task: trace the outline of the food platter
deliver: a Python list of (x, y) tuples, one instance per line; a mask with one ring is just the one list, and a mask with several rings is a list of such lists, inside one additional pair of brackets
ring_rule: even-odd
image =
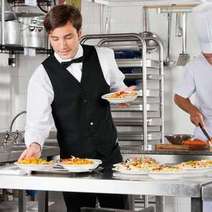
[(52, 164), (22, 164), (17, 162), (13, 163), (21, 169), (27, 172), (34, 171), (40, 171), (52, 168)]
[(138, 92), (136, 91), (120, 91), (116, 92), (105, 94), (102, 96), (102, 99), (104, 99), (108, 101), (113, 104), (118, 104), (131, 102), (135, 100), (138, 96)]
[(15, 162), (14, 164), (20, 168), (21, 169), (27, 172), (35, 171), (39, 171), (43, 170), (48, 169), (53, 166), (53, 162), (48, 162), (47, 160), (39, 158), (27, 158), (29, 159), (25, 159)]
[(25, 160), (15, 162), (14, 164), (21, 169), (28, 173), (33, 172), (31, 171), (42, 172), (58, 172), (56, 171), (63, 172), (72, 172), (77, 173), (86, 172), (90, 172), (97, 168), (102, 162), (101, 160), (95, 159), (79, 158), (75, 157), (71, 157), (71, 158), (61, 160), (60, 162), (51, 161), (49, 162), (43, 159), (34, 158), (24, 159)]
[(78, 173), (89, 172), (90, 172), (97, 168), (102, 162), (101, 160), (95, 159), (90, 159), (88, 160), (92, 162), (88, 164), (70, 164), (62, 162), (59, 163), (59, 165), (60, 165), (65, 169), (70, 172)]
[(131, 168), (131, 170), (127, 169), (121, 169), (113, 168), (113, 171), (115, 171), (121, 174), (128, 175), (147, 175), (149, 171), (146, 169), (136, 169), (132, 170)]
[(145, 158), (135, 158), (127, 160), (127, 161), (115, 164), (114, 165), (113, 171), (114, 171), (120, 174), (131, 175), (147, 175), (149, 172), (150, 171), (155, 168), (159, 165), (154, 159), (147, 157), (143, 157)]
[(148, 176), (154, 179), (164, 179), (168, 180), (169, 178), (169, 180), (174, 179), (180, 179), (184, 177), (183, 173), (181, 172), (174, 172), (176, 173), (170, 172), (151, 172), (147, 175), (150, 175)]

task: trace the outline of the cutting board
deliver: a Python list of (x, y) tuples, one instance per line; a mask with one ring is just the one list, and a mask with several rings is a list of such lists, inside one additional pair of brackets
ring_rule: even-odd
[(165, 144), (156, 144), (155, 147), (156, 150), (165, 150), (169, 151), (168, 150), (172, 151), (177, 150), (184, 150), (182, 151), (187, 150), (187, 151), (190, 150), (204, 150), (209, 148), (206, 146), (197, 146), (199, 147), (195, 146), (185, 145), (181, 145)]

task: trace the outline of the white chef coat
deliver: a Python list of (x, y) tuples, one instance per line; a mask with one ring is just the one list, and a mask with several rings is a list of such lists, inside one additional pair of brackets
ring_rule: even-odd
[[(27, 114), (25, 132), (25, 143), (28, 147), (32, 142), (36, 142), (43, 146), (45, 140), (48, 136), (50, 130), (54, 125), (52, 114), (51, 104), (54, 98), (54, 93), (50, 79), (42, 64), (35, 70), (29, 82), (28, 88), (27, 101)], [(115, 60), (113, 50), (103, 47), (96, 47), (97, 54), (100, 62), (104, 77), (107, 83), (110, 87), (112, 92), (113, 91), (127, 88), (123, 81), (124, 79), (124, 74), (119, 70)], [(82, 71), (82, 63), (72, 63), (67, 69), (79, 82), (81, 81)], [(80, 57), (83, 55), (83, 49), (80, 44), (76, 55), (72, 59)], [(71, 61), (69, 60), (63, 60), (55, 53), (56, 59), (60, 62)]]
[[(186, 66), (185, 69), (184, 77), (175, 92), (177, 94), (185, 98), (188, 98), (195, 94), (195, 105), (200, 110), (204, 117), (204, 122), (209, 133), (212, 138), (212, 65), (209, 64), (203, 55), (200, 55), (193, 61)], [(194, 130), (194, 135), (195, 137), (203, 140), (207, 140), (206, 138), (198, 126)]]

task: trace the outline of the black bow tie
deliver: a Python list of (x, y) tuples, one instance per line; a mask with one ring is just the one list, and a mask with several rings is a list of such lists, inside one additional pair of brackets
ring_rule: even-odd
[(83, 62), (83, 56), (78, 58), (77, 58), (70, 61), (65, 62), (61, 62), (61, 65), (65, 68), (66, 68), (72, 64), (73, 63), (78, 63)]

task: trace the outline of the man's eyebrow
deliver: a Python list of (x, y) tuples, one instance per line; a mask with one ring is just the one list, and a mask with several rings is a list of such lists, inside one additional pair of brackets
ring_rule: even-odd
[[(69, 33), (67, 34), (66, 34), (62, 37), (65, 37), (73, 35), (73, 33)], [(59, 38), (59, 36), (51, 35), (51, 34), (49, 35), (53, 38)]]
[(65, 37), (73, 35), (73, 33), (69, 33), (65, 35), (63, 36)]

